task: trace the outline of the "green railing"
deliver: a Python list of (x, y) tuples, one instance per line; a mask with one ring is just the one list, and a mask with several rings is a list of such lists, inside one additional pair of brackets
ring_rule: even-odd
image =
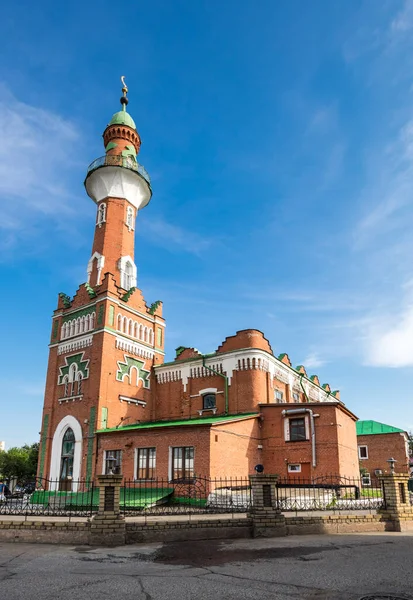
[(114, 166), (126, 168), (132, 170), (136, 172), (150, 185), (150, 179), (149, 175), (144, 167), (137, 162), (131, 155), (126, 157), (119, 155), (105, 155), (93, 161), (89, 166), (87, 171), (87, 175), (99, 168), (106, 166)]

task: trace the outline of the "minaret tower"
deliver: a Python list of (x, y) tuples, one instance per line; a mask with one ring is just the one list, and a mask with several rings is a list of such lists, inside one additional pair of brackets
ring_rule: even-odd
[(97, 205), (97, 221), (91, 257), (88, 264), (88, 283), (92, 286), (99, 285), (102, 281), (103, 273), (108, 271), (114, 275), (117, 283), (120, 287), (127, 290), (136, 286), (137, 272), (134, 260), (134, 231), (137, 212), (148, 204), (152, 194), (149, 177), (146, 171), (137, 161), (141, 140), (133, 120), (126, 110), (128, 102), (127, 94), (128, 90), (122, 77), (123, 84), (121, 102), (122, 110), (114, 114), (103, 135), (106, 154), (93, 162), (89, 167), (85, 183), (87, 193)]
[(103, 134), (105, 155), (93, 161), (88, 169), (85, 184), (87, 193), (97, 205), (92, 250), (87, 269), (87, 281), (81, 284), (74, 297), (61, 293), (53, 319), (43, 415), (38, 477), (53, 481), (44, 483), (50, 489), (79, 489), (79, 480), (89, 481), (96, 475), (97, 453), (96, 430), (156, 419), (153, 368), (164, 361), (164, 322), (160, 300), (148, 306), (137, 286), (137, 271), (134, 254), (134, 231), (137, 212), (149, 203), (152, 193), (149, 176), (137, 160), (141, 142), (134, 121), (127, 111), (127, 88), (122, 76), (121, 110), (114, 114)]

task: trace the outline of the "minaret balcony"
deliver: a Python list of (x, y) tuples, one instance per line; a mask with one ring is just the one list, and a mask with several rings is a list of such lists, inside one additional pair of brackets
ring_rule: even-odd
[(132, 170), (136, 172), (150, 185), (150, 177), (145, 168), (136, 161), (133, 157), (129, 156), (125, 157), (120, 155), (105, 155), (93, 161), (89, 166), (87, 172), (87, 176), (94, 171), (99, 168), (107, 166), (113, 166), (120, 167)]
[(108, 154), (93, 161), (88, 168), (85, 183), (85, 187), (88, 194), (96, 203), (98, 203), (108, 197), (125, 198), (138, 210), (147, 205), (150, 200), (152, 193), (149, 175), (143, 166), (138, 163), (133, 156), (111, 155)]

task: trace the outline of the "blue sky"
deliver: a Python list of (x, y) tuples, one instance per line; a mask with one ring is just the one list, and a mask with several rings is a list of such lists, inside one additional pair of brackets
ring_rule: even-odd
[(59, 4), (46, 0), (39, 6), (24, 0), (2, 8), (0, 70), (0, 241), (2, 334), (0, 344), (0, 436), (9, 446), (37, 440), (42, 407), (51, 317), (60, 290), (72, 295), (84, 279), (94, 231), (95, 210), (82, 185), (88, 164), (103, 154), (101, 134), (119, 105), (120, 75), (126, 75), (130, 101), (129, 108), (143, 141), (139, 160), (151, 175), (154, 195), (150, 204), (138, 215), (136, 249), (138, 283), (148, 303), (162, 298), (167, 322), (167, 359), (178, 345), (191, 345), (209, 353), (227, 336), (242, 328), (261, 328), (277, 353), (287, 352), (295, 365), (300, 364), (342, 393), (342, 399), (360, 418), (380, 420), (407, 429), (412, 428), (413, 300), (413, 3), (408, 0), (371, 1), (241, 0), (152, 0), (116, 5), (112, 2)]

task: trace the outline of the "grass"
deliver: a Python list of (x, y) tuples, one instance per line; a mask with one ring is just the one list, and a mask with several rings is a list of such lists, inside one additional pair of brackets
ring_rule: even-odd
[[(82, 509), (92, 507), (92, 509), (97, 510), (99, 503), (99, 488), (94, 488), (93, 491), (77, 492), (51, 491), (45, 491), (39, 490), (34, 492), (30, 499), (30, 504), (54, 505), (64, 507), (67, 509)], [(121, 488), (120, 493), (120, 505), (128, 508), (143, 509), (148, 506), (153, 505), (162, 501), (168, 502), (173, 500), (173, 503), (186, 503), (188, 499), (182, 498), (176, 498), (172, 499), (173, 488), (131, 488), (129, 489)], [(192, 505), (191, 498), (188, 504)]]

